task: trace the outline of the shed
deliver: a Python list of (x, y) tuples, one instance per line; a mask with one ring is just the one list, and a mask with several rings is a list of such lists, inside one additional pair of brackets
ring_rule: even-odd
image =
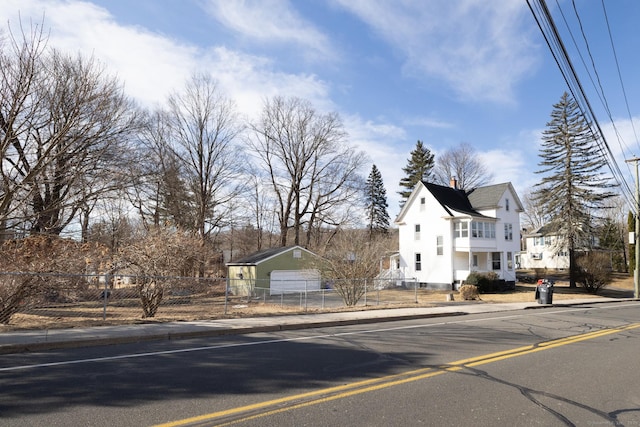
[(239, 260), (227, 263), (227, 275), (231, 292), (237, 295), (250, 295), (257, 291), (269, 292), (271, 295), (285, 293), (315, 290), (320, 290), (321, 284), (319, 268), (321, 260), (319, 256), (300, 246), (299, 245), (266, 249), (252, 254)]

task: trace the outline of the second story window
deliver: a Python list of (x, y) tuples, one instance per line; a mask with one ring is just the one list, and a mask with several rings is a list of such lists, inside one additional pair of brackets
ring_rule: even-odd
[(513, 239), (513, 228), (512, 224), (508, 223), (509, 224), (504, 224), (504, 232), (505, 240), (508, 241), (512, 241)]
[(443, 236), (437, 236), (436, 239), (436, 243), (437, 255), (443, 255), (444, 249), (443, 240)]
[(455, 237), (459, 238), (461, 237), (465, 238), (468, 237), (468, 222), (456, 222), (454, 225), (454, 233)]
[(420, 240), (420, 224), (415, 224), (414, 229), (414, 240)]
[(415, 271), (421, 271), (421, 254), (419, 253), (415, 253)]
[(472, 237), (477, 238), (495, 239), (495, 223), (491, 222), (477, 222), (475, 221), (471, 223), (471, 227)]

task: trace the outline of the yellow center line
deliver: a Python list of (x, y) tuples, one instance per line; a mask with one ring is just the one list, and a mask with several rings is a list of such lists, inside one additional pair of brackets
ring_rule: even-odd
[[(558, 347), (625, 331), (640, 328), (640, 323), (635, 323), (626, 326), (611, 328), (516, 348), (451, 362), (437, 368), (422, 368), (401, 373), (327, 388), (229, 409), (157, 425), (156, 427), (175, 427), (211, 421), (249, 412), (267, 409), (276, 406), (301, 400), (308, 400), (293, 405), (269, 410), (241, 418), (243, 421), (330, 401), (417, 381), (470, 367), (478, 366), (506, 359), (525, 355)], [(229, 425), (241, 420), (229, 421)]]

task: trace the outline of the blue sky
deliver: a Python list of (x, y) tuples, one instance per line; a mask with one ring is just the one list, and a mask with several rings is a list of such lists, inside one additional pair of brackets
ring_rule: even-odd
[[(208, 71), (248, 117), (257, 115), (264, 98), (276, 95), (306, 97), (320, 110), (339, 112), (354, 145), (366, 151), (372, 161), (363, 172), (366, 177), (373, 162), (381, 169), (393, 217), (398, 211), (398, 183), (415, 142), (421, 139), (435, 155), (464, 142), (472, 145), (493, 175), (495, 183), (510, 181), (522, 196), (540, 177), (536, 175), (540, 135), (553, 107), (567, 87), (524, 0), (295, 0), (91, 0), (3, 0), (0, 4), (0, 17), (15, 30), (22, 23), (43, 21), (53, 47), (95, 56), (124, 81), (127, 93), (149, 108), (163, 103), (169, 93), (180, 88), (193, 71)], [(623, 171), (628, 172), (624, 159), (640, 154), (631, 124), (640, 114), (640, 81), (636, 78), (638, 65), (640, 2), (633, 0), (604, 1), (629, 106), (626, 110), (601, 1), (574, 0), (613, 119), (609, 118), (587, 75), (562, 18), (563, 12), (583, 55), (587, 54), (571, 0), (549, 0), (549, 6), (603, 129)]]

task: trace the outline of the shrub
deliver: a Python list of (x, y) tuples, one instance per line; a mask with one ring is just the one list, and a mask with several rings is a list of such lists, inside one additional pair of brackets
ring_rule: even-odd
[(481, 273), (475, 272), (471, 272), (464, 283), (471, 285), (475, 285), (477, 288), (479, 293), (489, 293), (498, 291), (499, 289), (498, 275), (494, 272)]
[(579, 284), (588, 292), (595, 294), (601, 289), (605, 287), (611, 282), (612, 272), (610, 259), (607, 254), (599, 252), (587, 252), (579, 255), (576, 260), (577, 267), (578, 271), (576, 281)]
[(459, 290), (460, 297), (464, 300), (480, 300), (478, 289), (479, 288), (475, 285), (471, 284), (466, 284), (462, 286), (461, 286)]

